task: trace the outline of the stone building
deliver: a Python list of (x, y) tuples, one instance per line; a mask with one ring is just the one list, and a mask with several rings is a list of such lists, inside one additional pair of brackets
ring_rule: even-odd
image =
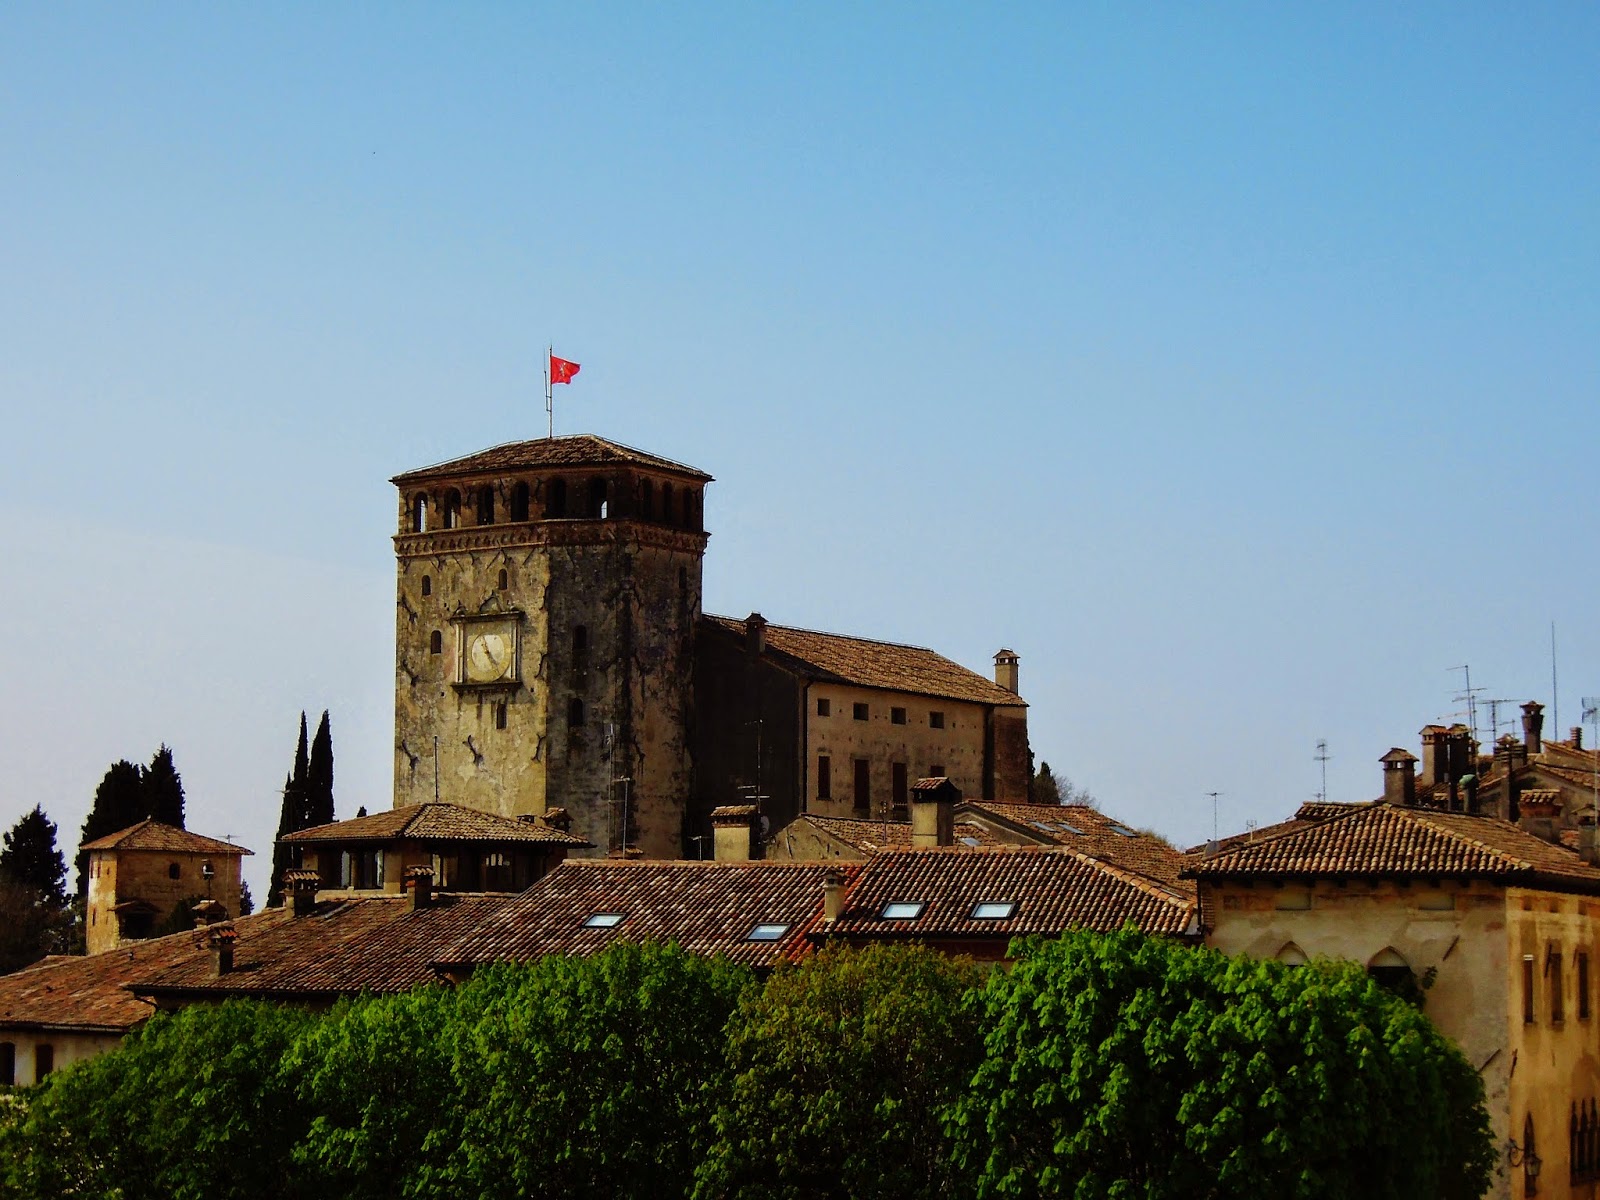
[(634, 853), (650, 858), (705, 857), (712, 809), (745, 799), (757, 805), (771, 830), (803, 812), (849, 817), (903, 814), (909, 782), (921, 775), (948, 775), (970, 796), (1001, 801), (1024, 800), (1030, 775), (1025, 704), (1017, 693), (1017, 655), (1000, 651), (993, 682), (923, 648), (766, 625), (756, 613), (743, 622), (702, 615), (703, 497), (711, 477), (702, 470), (583, 434), (512, 443), (393, 477), (398, 490), (395, 807), (441, 800), (505, 817), (538, 817), (559, 806), (594, 855)]
[(801, 815), (876, 820), (907, 820), (911, 784), (920, 777), (947, 777), (966, 796), (1004, 802), (1024, 802), (1030, 777), (1025, 704), (1017, 691), (1018, 656), (1006, 649), (996, 654), (996, 679), (991, 681), (925, 648), (768, 624), (758, 612), (742, 620), (707, 615), (700, 621), (695, 659), (695, 835), (709, 835), (706, 818), (713, 809), (752, 799), (772, 831)]
[(655, 858), (680, 855), (691, 768), (688, 735), (694, 625), (700, 610), (703, 488), (711, 478), (699, 470), (592, 436), (572, 436), (511, 443), (393, 478), (398, 489), (395, 806), (440, 799), (513, 818), (564, 806), (571, 815), (573, 832), (602, 851), (636, 848)]
[(1575, 853), (1495, 817), (1424, 807), (1404, 799), (1416, 759), (1402, 751), (1384, 756), (1388, 798), (1368, 805), (1304, 805), (1293, 820), (1195, 852), (1185, 873), (1197, 882), (1205, 944), (1227, 953), (1302, 962), (1317, 958), (1354, 960), (1387, 986), (1425, 989), (1427, 1014), (1455, 1041), (1483, 1078), (1489, 1114), (1502, 1159), (1492, 1194), (1501, 1198), (1590, 1196), (1600, 1180), (1596, 1104), (1600, 1097), (1600, 1051), (1592, 965), (1600, 951), (1600, 871)]
[(81, 845), (89, 855), (89, 880), (86, 915), (86, 944), (89, 955), (117, 947), (122, 941), (148, 938), (178, 907), (200, 900), (215, 900), (229, 916), (239, 914), (242, 857), (253, 853), (245, 848), (152, 820), (146, 821)]

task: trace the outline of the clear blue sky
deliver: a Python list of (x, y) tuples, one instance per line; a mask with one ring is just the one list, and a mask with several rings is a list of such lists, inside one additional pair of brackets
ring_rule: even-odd
[(1600, 516), (1593, 414), (1600, 370), (1600, 11), (1592, 5), (458, 5), (13, 5), (0, 10), (0, 493), (9, 633), (0, 643), (0, 823), (42, 801), (70, 846), (105, 766), (171, 742), (190, 791), (190, 826), (252, 845), (258, 894), (300, 709), (334, 709), (339, 815), (388, 806), (392, 732), (392, 473), (543, 429), (539, 352), (550, 340), (584, 372), (559, 398), (558, 431), (594, 431), (708, 469), (708, 609), (928, 645), (982, 671), (1001, 644), (1020, 651), (1036, 752), (1124, 817), (1189, 843), (1208, 836), (1213, 789), (1227, 829), (1280, 818), (1318, 789), (1315, 739), (1328, 739), (1330, 796), (1363, 799), (1380, 789), (1379, 755), (1456, 710), (1463, 662), (1489, 698), (1550, 700), (1550, 622), (1558, 625), (1563, 729), (1600, 685)]

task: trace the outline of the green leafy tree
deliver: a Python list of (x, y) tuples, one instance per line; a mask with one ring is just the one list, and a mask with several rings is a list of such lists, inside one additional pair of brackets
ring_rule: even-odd
[(728, 1054), (734, 1080), (714, 1120), (716, 1138), (699, 1172), (697, 1196), (791, 1199), (845, 1195), (861, 1198), (956, 1196), (966, 1192), (950, 1163), (950, 1145), (940, 1120), (943, 1110), (964, 1088), (983, 1054), (978, 1012), (963, 999), (984, 977), (977, 967), (921, 947), (876, 946), (861, 950), (831, 947), (795, 968), (778, 968), (761, 991), (748, 993), (728, 1029)]
[(1421, 1196), (1466, 1200), (1482, 1195), (1495, 1160), (1480, 1078), (1418, 1009), (1382, 990), (1352, 964), (1292, 965), (1219, 955), (1128, 931), (1108, 936), (1080, 933), (1025, 947), (1013, 972), (993, 975), (977, 1001), (985, 1021), (986, 1058), (947, 1115), (956, 1167), (971, 1178), (982, 1197), (1141, 1197), (1150, 1200), (1255, 1195), (1322, 1200), (1377, 1200)]
[(153, 755), (150, 763), (141, 774), (143, 819), (147, 817), (162, 823), (181, 828), (185, 827), (185, 797), (181, 778), (175, 767), (171, 748), (163, 743)]
[(1058, 805), (1062, 803), (1059, 786), (1048, 763), (1043, 761), (1030, 781), (1028, 798), (1031, 803)]
[(304, 1129), (281, 1061), (296, 1036), (316, 1018), (302, 1011), (237, 999), (218, 1006), (194, 1006), (173, 1015), (158, 1014), (116, 1050), (54, 1074), (30, 1094), (24, 1119), (0, 1126), (0, 1191), (30, 1200), (69, 1196), (115, 1197), (119, 1200), (260, 1200), (308, 1195), (295, 1173), (292, 1149)]
[(295, 867), (297, 861), (295, 849), (282, 841), (286, 836), (309, 826), (306, 819), (309, 767), (308, 737), (306, 714), (302, 712), (293, 769), (285, 781), (279, 822), (273, 852), (272, 876), (269, 885), (268, 905), (279, 908), (283, 902), (283, 875)]
[(495, 966), (476, 973), (468, 986), (488, 989), (489, 999), (455, 1046), (453, 1071), (461, 1109), (460, 1140), (445, 1178), (458, 1180), (470, 1196), (545, 1195), (601, 1200), (619, 1196), (681, 1196), (687, 1192), (707, 1140), (723, 1062), (723, 1027), (752, 976), (723, 960), (705, 960), (678, 948), (620, 943), (589, 959), (548, 956), (525, 966)]
[(306, 774), (304, 827), (308, 828), (331, 823), (335, 820), (333, 784), (334, 780), (334, 765), (329, 712), (324, 710), (311, 745)]

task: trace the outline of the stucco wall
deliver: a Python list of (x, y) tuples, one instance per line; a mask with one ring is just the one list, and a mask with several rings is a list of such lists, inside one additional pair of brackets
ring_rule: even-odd
[(120, 1035), (71, 1033), (55, 1031), (24, 1031), (0, 1029), (0, 1044), (11, 1043), (15, 1054), (15, 1087), (27, 1087), (38, 1082), (36, 1050), (42, 1044), (54, 1048), (53, 1070), (57, 1071), (115, 1048), (122, 1040)]
[[(179, 904), (195, 897), (213, 898), (223, 905), (229, 916), (238, 916), (241, 893), (240, 870), (242, 855), (123, 850), (91, 852), (86, 937), (86, 950), (91, 954), (115, 948), (119, 941), (119, 921), (112, 908), (115, 904), (135, 899), (145, 901), (158, 909), (153, 921), (159, 926)], [(207, 881), (203, 869), (209, 863), (214, 876)], [(171, 868), (177, 867), (177, 878), (172, 877)]]

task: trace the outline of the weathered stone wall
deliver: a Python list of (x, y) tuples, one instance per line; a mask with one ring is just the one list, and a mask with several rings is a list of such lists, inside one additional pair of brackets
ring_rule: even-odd
[[(238, 916), (241, 894), (240, 855), (128, 850), (91, 851), (86, 937), (86, 951), (91, 954), (115, 948), (120, 940), (118, 917), (112, 906), (130, 900), (143, 900), (158, 910), (152, 921), (159, 926), (179, 904), (195, 897), (213, 898), (223, 905), (229, 916)], [(202, 870), (209, 863), (214, 876), (207, 881)]]
[[(681, 856), (690, 771), (687, 729), (692, 693), (692, 638), (700, 607), (701, 564), (706, 538), (698, 529), (699, 489), (686, 519), (680, 498), (675, 525), (620, 516), (637, 505), (642, 482), (623, 472), (608, 476), (607, 516), (547, 517), (554, 479), (532, 481), (528, 522), (507, 522), (512, 480), (497, 480), (496, 523), (478, 526), (467, 511), (458, 527), (397, 535), (396, 731), (395, 798), (397, 806), (433, 800), (436, 736), (439, 799), (509, 816), (542, 814), (550, 805), (568, 808), (573, 832), (595, 843), (594, 855), (623, 846), (626, 805), (626, 844), (655, 857)], [(460, 662), (474, 619), (516, 623), (520, 668), (510, 681), (493, 686), (462, 685)], [(590, 512), (587, 476), (566, 478), (565, 512)], [(401, 530), (409, 530), (415, 492), (401, 496)], [(477, 479), (452, 484), (465, 497), (476, 496)]]

